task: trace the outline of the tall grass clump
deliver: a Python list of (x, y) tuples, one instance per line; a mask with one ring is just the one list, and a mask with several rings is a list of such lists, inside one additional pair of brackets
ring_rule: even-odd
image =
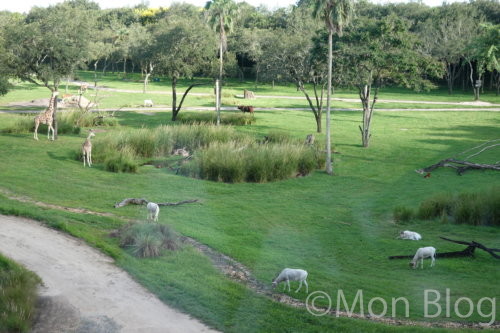
[[(191, 112), (187, 113), (181, 113), (176, 120), (184, 124), (210, 124), (214, 125), (217, 121), (216, 115), (212, 112)], [(222, 125), (228, 125), (239, 126), (250, 125), (255, 123), (256, 119), (253, 114), (233, 113), (223, 113), (220, 120)]]
[(137, 172), (140, 159), (149, 158), (161, 158), (170, 155), (173, 149), (184, 148), (194, 154), (194, 162), (184, 164), (180, 170), (182, 174), (209, 180), (227, 182), (263, 182), (279, 180), (301, 175), (306, 175), (316, 168), (324, 166), (324, 157), (320, 150), (319, 145), (307, 146), (283, 133), (270, 134), (270, 140), (265, 144), (259, 144), (249, 135), (237, 133), (233, 127), (196, 124), (194, 125), (166, 126), (160, 126), (154, 129), (123, 130), (107, 134), (94, 141), (93, 155), (95, 162), (104, 162), (105, 169), (114, 172)]
[[(181, 166), (180, 173), (185, 175), (208, 180), (233, 183), (242, 182), (267, 182), (281, 180), (302, 175), (307, 175), (320, 165), (321, 161), (316, 159), (314, 147), (310, 147), (288, 143), (278, 144), (266, 144), (248, 143), (244, 145), (237, 142), (215, 144), (196, 153), (192, 162)], [(193, 171), (198, 172), (193, 175)]]
[(137, 173), (139, 165), (137, 159), (137, 157), (132, 150), (131, 151), (128, 147), (124, 147), (118, 151), (109, 152), (109, 154), (104, 160), (104, 164), (105, 170), (118, 173), (120, 172)]
[(298, 140), (293, 138), (290, 134), (284, 131), (274, 130), (273, 130), (269, 132), (265, 138), (266, 141), (270, 143), (285, 143), (298, 142)]
[(135, 256), (143, 258), (148, 257), (159, 257), (164, 249), (171, 250), (175, 250), (179, 248), (179, 236), (169, 226), (156, 223), (138, 223), (125, 226), (120, 232), (120, 247), (130, 248), (132, 252)]
[(399, 223), (403, 222), (407, 222), (411, 220), (415, 217), (415, 213), (413, 209), (407, 207), (401, 206), (399, 206), (394, 208), (393, 213), (393, 217), (395, 222)]
[[(118, 120), (112, 117), (105, 117), (105, 115), (101, 113), (97, 113), (77, 111), (58, 111), (57, 116), (58, 134), (79, 134), (82, 127), (103, 126), (118, 126)], [(11, 120), (11, 124), (3, 128), (1, 132), (8, 133), (28, 133), (34, 131), (34, 122), (35, 114), (29, 114), (27, 115), (22, 114), (18, 115), (13, 115), (14, 120)], [(38, 130), (39, 134), (47, 132), (47, 125), (41, 124)]]
[(33, 272), (27, 270), (8, 259), (0, 255), (0, 332), (29, 332), (32, 323), (37, 295), (37, 287), (41, 281)]
[(412, 209), (405, 207), (396, 207), (393, 212), (394, 219), (398, 222), (402, 222), (407, 221), (415, 217), (422, 220), (430, 220), (439, 218), (441, 221), (445, 221), (460, 224), (500, 226), (500, 186), (494, 186), (492, 188), (478, 192), (470, 192), (454, 194), (448, 193), (436, 195), (423, 201), (414, 213)]
[(451, 215), (454, 203), (454, 198), (452, 194), (448, 193), (443, 193), (434, 196), (428, 199), (423, 201), (420, 205), (417, 212), (417, 217), (424, 220), (427, 219), (431, 219), (436, 217), (449, 216)]
[[(15, 121), (11, 125), (4, 128), (1, 132), (8, 133), (25, 133), (34, 132), (34, 122), (35, 114), (31, 114), (29, 115), (16, 115)], [(57, 122), (58, 128), (58, 134), (79, 134), (81, 129), (72, 122), (70, 118), (63, 113), (58, 113), (58, 118)], [(47, 133), (47, 125), (41, 123), (37, 131), (39, 135)]]

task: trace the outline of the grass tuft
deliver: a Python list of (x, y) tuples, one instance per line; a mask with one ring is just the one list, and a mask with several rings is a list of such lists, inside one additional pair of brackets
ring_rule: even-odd
[(41, 281), (33, 272), (27, 270), (8, 259), (0, 255), (0, 332), (28, 332), (30, 329), (35, 307), (35, 303), (37, 298), (37, 287)]
[(415, 217), (422, 220), (430, 220), (438, 218), (443, 222), (452, 222), (458, 224), (480, 225), (491, 226), (500, 225), (500, 187), (496, 186), (480, 192), (469, 192), (457, 194), (443, 193), (434, 196), (422, 202), (416, 212), (409, 208), (405, 207), (396, 207), (393, 211), (393, 217), (396, 222), (405, 222), (410, 220)]
[(152, 257), (159, 257), (164, 249), (171, 250), (177, 250), (179, 247), (179, 242), (178, 235), (169, 226), (156, 223), (137, 223), (135, 224), (129, 224), (122, 228), (119, 233), (120, 237), (120, 247), (129, 247), (134, 255), (141, 258)]

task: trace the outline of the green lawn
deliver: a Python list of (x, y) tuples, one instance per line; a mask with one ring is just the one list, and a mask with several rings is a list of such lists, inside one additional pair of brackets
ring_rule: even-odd
[[(104, 171), (102, 164), (86, 170), (74, 157), (84, 139), (84, 135), (61, 135), (56, 142), (48, 142), (43, 135), (39, 142), (32, 140), (32, 133), (0, 134), (0, 188), (47, 203), (113, 213), (123, 217), (143, 220), (146, 215), (145, 209), (135, 206), (114, 209), (113, 204), (127, 197), (142, 197), (159, 202), (201, 199), (201, 204), (162, 208), (159, 222), (171, 224), (176, 230), (236, 259), (246, 265), (259, 280), (268, 283), (283, 267), (299, 267), (308, 270), (310, 291), (326, 291), (332, 298), (336, 307), (338, 290), (342, 290), (350, 305), (359, 289), (363, 291), (365, 313), (370, 299), (380, 297), (389, 303), (388, 316), (392, 313), (391, 298), (406, 297), (409, 302), (409, 317), (413, 320), (451, 320), (488, 322), (492, 316), (484, 318), (475, 310), (469, 318), (460, 319), (452, 306), (459, 297), (467, 297), (477, 304), (482, 297), (499, 297), (500, 267), (497, 260), (480, 250), (475, 259), (438, 259), (434, 268), (415, 271), (408, 268), (408, 260), (387, 260), (388, 255), (413, 254), (419, 246), (435, 246), (439, 252), (461, 250), (461, 246), (440, 240), (439, 236), (480, 242), (493, 248), (500, 248), (500, 232), (499, 228), (446, 224), (435, 221), (417, 221), (397, 226), (392, 219), (392, 209), (397, 206), (417, 207), (421, 201), (437, 193), (487, 189), (500, 182), (498, 173), (472, 171), (459, 177), (450, 169), (436, 170), (428, 180), (413, 171), (498, 137), (499, 113), (475, 111), (466, 112), (381, 112), (375, 114), (371, 147), (362, 149), (359, 128), (361, 112), (333, 112), (334, 175), (318, 171), (306, 177), (265, 184), (225, 184), (192, 179), (176, 175), (171, 170), (142, 167), (138, 174), (115, 174)], [(226, 278), (212, 267), (207, 258), (190, 248), (155, 259), (138, 260), (118, 248), (115, 240), (105, 234), (122, 223), (117, 219), (94, 217), (42, 209), (0, 196), (0, 211), (42, 219), (83, 238), (118, 259), (118, 263), (162, 299), (219, 329), (232, 332), (293, 332), (341, 331), (350, 332), (425, 331), (425, 328), (390, 327), (365, 321), (312, 316), (302, 309), (295, 309), (275, 303)], [(269, 110), (256, 113), (256, 124), (236, 129), (261, 137), (274, 130), (283, 130), (300, 139), (315, 131), (315, 119), (309, 111), (277, 111)], [(451, 290), (451, 318), (424, 319), (424, 293), (426, 289), (438, 290), (444, 298), (446, 288)], [(120, 125), (138, 128), (170, 124), (171, 112), (158, 112), (151, 116), (133, 112), (118, 113)], [(419, 231), (424, 237), (420, 242), (395, 240), (396, 235), (403, 229)], [(391, 98), (413, 100), (426, 97), (394, 89)], [(115, 83), (111, 80), (105, 84), (124, 89), (139, 89), (140, 83), (126, 82)], [(11, 124), (17, 116), (0, 114), (0, 131)], [(21, 89), (0, 98), (0, 105), (16, 99), (10, 94), (28, 94)], [(292, 86), (278, 88), (281, 94), (301, 96)], [(192, 105), (211, 105), (211, 100), (207, 97), (188, 101)], [(372, 305), (375, 313), (383, 312), (382, 303), (376, 300)], [(460, 313), (468, 312), (468, 302), (460, 302)], [(487, 302), (483, 302), (482, 314), (492, 313)], [(405, 317), (404, 307), (395, 310), (397, 317)], [(231, 89), (241, 92), (244, 86), (231, 83)], [(302, 292), (291, 295), (305, 301), (306, 294)], [(434, 92), (445, 102), (449, 97), (441, 92)], [(270, 105), (276, 106), (280, 100), (271, 99)], [(352, 98), (356, 93), (338, 92)], [(497, 321), (500, 313), (497, 306), (494, 312)], [(249, 83), (246, 87), (261, 93)], [(318, 140), (324, 140), (324, 135), (316, 134)], [(93, 140), (99, 141), (99, 132)]]

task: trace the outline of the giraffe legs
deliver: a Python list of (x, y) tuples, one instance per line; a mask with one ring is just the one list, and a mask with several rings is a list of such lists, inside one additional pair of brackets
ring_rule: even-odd
[(37, 140), (38, 140), (37, 131), (38, 131), (39, 123), (35, 118), (35, 124), (34, 135), (34, 139)]
[(50, 132), (52, 129), (52, 141), (54, 141), (55, 130), (54, 129), (51, 123), (48, 123), (48, 138), (50, 141)]

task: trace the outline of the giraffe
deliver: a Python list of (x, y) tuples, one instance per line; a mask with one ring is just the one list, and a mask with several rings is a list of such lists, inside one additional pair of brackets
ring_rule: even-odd
[(91, 129), (89, 129), (89, 134), (86, 139), (82, 146), (82, 151), (84, 167), (85, 167), (86, 162), (89, 167), (91, 167), (92, 163), (91, 155), (92, 147), (91, 141), (91, 137), (95, 136), (95, 132)]
[(55, 100), (57, 96), (60, 93), (57, 91), (53, 91), (50, 99), (48, 108), (41, 114), (37, 115), (34, 119), (35, 128), (34, 131), (34, 139), (38, 140), (38, 136), (37, 134), (38, 128), (40, 124), (47, 124), (48, 126), (48, 139), (50, 139), (50, 132), (52, 129), (52, 140), (54, 140), (54, 129), (52, 125), (53, 121), (53, 115), (55, 108)]

